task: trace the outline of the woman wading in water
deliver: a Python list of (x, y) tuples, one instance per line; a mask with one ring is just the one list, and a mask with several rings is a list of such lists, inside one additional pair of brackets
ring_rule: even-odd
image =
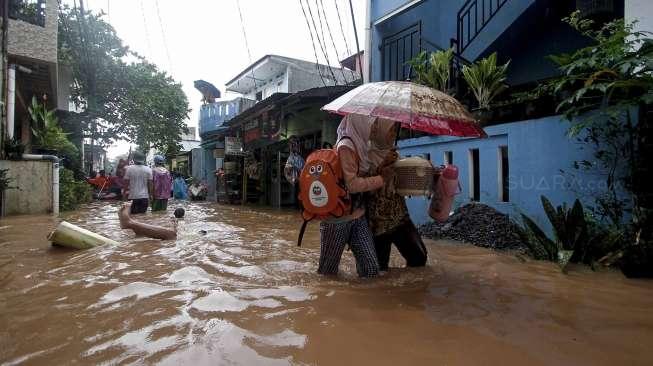
[(337, 274), (341, 256), (348, 242), (356, 260), (357, 273), (361, 277), (373, 277), (379, 274), (379, 266), (374, 246), (373, 238), (365, 216), (365, 211), (362, 197), (360, 193), (373, 191), (382, 187), (385, 181), (392, 180), (393, 172), (391, 168), (387, 167), (374, 176), (369, 176), (370, 162), (368, 158), (368, 143), (372, 126), (369, 122), (368, 117), (357, 115), (347, 115), (341, 122), (337, 131), (338, 136), (336, 145), (345, 183), (352, 200), (352, 213), (342, 217), (321, 221), (320, 228), (321, 248), (318, 273), (323, 274)]
[[(392, 242), (406, 261), (406, 265), (410, 267), (424, 266), (427, 259), (427, 250), (415, 226), (409, 216), (404, 197), (395, 193), (393, 182), (388, 182), (383, 188), (366, 194), (366, 201), (367, 215), (370, 227), (374, 235), (375, 250), (378, 257), (380, 271), (387, 271), (388, 267)], [(398, 156), (394, 146), (398, 125), (393, 121), (376, 118), (370, 136), (370, 148), (368, 154), (372, 172), (379, 172), (393, 164)]]

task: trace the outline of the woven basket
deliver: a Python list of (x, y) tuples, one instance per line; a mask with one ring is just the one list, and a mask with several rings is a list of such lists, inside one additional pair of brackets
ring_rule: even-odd
[(411, 157), (398, 160), (394, 165), (395, 172), (397, 177), (396, 182), (396, 191), (399, 195), (408, 196), (419, 196), (430, 195), (433, 189), (434, 175), (436, 174), (436, 170), (432, 165), (430, 161), (419, 157)]

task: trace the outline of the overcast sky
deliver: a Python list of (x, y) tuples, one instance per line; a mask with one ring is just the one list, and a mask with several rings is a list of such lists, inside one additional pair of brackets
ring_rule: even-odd
[[(240, 4), (252, 62), (267, 54), (276, 54), (315, 62), (315, 57), (309, 33), (299, 0), (85, 0), (85, 6), (97, 12), (101, 10), (106, 13), (105, 19), (111, 23), (125, 44), (171, 74), (176, 80), (181, 82), (192, 109), (188, 122), (188, 126), (197, 126), (197, 112), (202, 95), (193, 88), (193, 80), (203, 79), (212, 83), (223, 93), (223, 97), (231, 98), (237, 95), (224, 95), (224, 84), (250, 64), (237, 6)], [(355, 52), (354, 34), (348, 0), (302, 0), (305, 7), (309, 2), (318, 29), (317, 5), (323, 4), (340, 59), (348, 56), (338, 20), (335, 3), (339, 8), (345, 35), (351, 52)], [(353, 0), (354, 9), (361, 50), (364, 46), (365, 0)], [(327, 31), (327, 25), (323, 24), (327, 50), (332, 64), (336, 58), (336, 52)], [(119, 143), (109, 149), (109, 156), (125, 153), (129, 148), (127, 143)], [(316, 45), (321, 63), (326, 63), (316, 40)], [(66, 1), (72, 5), (73, 0)]]

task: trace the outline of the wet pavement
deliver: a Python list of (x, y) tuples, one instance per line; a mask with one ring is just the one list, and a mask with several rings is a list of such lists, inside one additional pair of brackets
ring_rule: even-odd
[[(427, 242), (430, 253), (428, 267), (416, 269), (395, 268), (379, 279), (357, 280), (352, 253), (345, 252), (339, 278), (326, 278), (315, 274), (319, 252), (318, 223), (310, 224), (301, 249), (294, 244), (301, 221), (297, 213), (186, 202), (187, 218), (180, 223), (177, 241), (161, 241), (134, 237), (133, 232), (119, 230), (116, 204), (95, 203), (61, 218), (119, 241), (120, 245), (77, 251), (51, 247), (45, 237), (59, 221), (48, 216), (14, 217), (0, 220), (0, 365), (126, 364), (263, 365), (309, 364), (332, 365), (356, 364), (507, 365), (653, 365), (653, 281), (628, 280), (616, 272), (594, 273), (580, 266), (563, 276), (554, 264), (521, 260), (513, 256), (471, 246), (442, 242)], [(170, 213), (138, 217), (146, 222), (170, 225)], [(403, 262), (394, 253), (390, 266), (401, 267)]]

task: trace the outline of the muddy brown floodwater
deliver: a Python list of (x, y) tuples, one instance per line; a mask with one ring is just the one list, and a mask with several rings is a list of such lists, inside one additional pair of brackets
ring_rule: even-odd
[[(430, 258), (426, 268), (415, 269), (395, 268), (381, 279), (357, 280), (351, 253), (345, 252), (340, 278), (324, 278), (315, 273), (319, 251), (318, 224), (311, 224), (301, 249), (294, 244), (300, 222), (297, 213), (246, 209), (239, 207), (186, 203), (187, 213), (177, 241), (161, 241), (139, 238), (119, 229), (115, 204), (94, 204), (62, 218), (120, 241), (120, 245), (77, 251), (52, 248), (44, 237), (59, 221), (50, 217), (17, 217), (0, 220), (0, 365), (124, 364), (265, 365), (306, 364), (335, 365), (354, 364), (399, 365), (653, 365), (653, 282), (629, 280), (614, 272), (595, 273), (577, 267), (565, 276), (552, 264), (534, 261), (524, 262), (515, 257), (475, 247), (443, 242), (429, 242)], [(149, 215), (141, 219), (168, 225), (166, 215)], [(392, 257), (392, 266), (401, 267), (400, 258)]]

